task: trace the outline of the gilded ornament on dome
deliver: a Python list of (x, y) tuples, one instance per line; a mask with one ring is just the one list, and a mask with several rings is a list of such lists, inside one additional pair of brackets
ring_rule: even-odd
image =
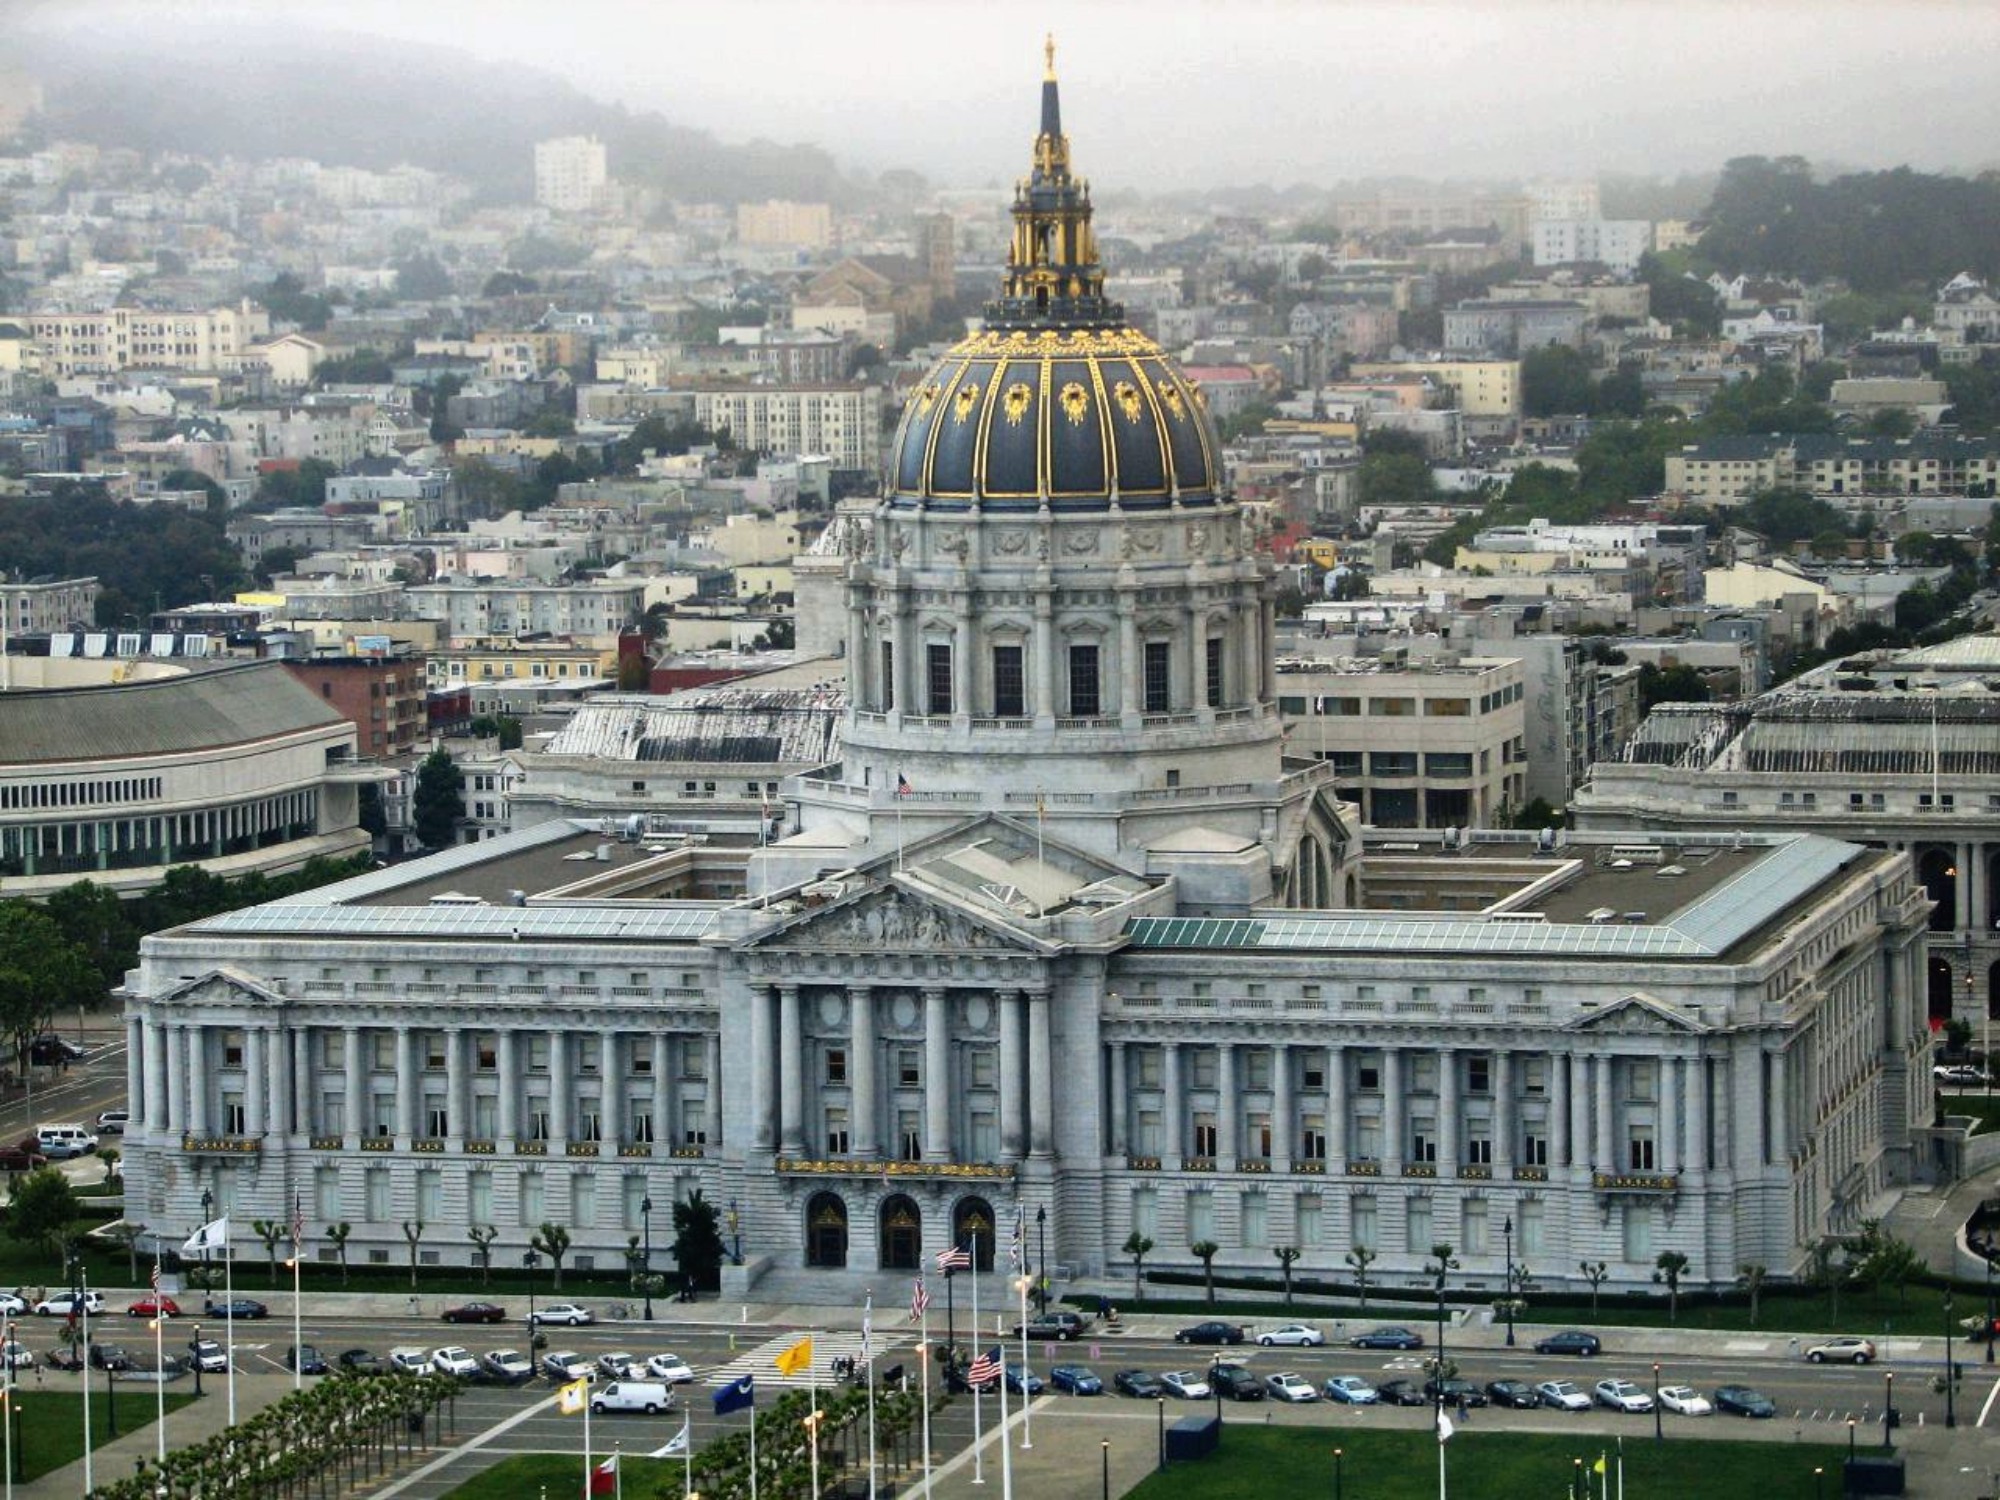
[(1143, 407), (1139, 391), (1128, 381), (1120, 380), (1115, 385), (1113, 391), (1114, 396), (1127, 419), (1135, 424), (1140, 421)]
[(917, 396), (917, 410), (919, 415), (927, 414), (942, 394), (942, 388), (938, 383), (932, 382), (922, 387)]
[(1155, 388), (1162, 404), (1175, 421), (1185, 420), (1185, 406), (1179, 388), (1164, 377), (1155, 380)]
[(1064, 384), (1059, 393), (1059, 399), (1065, 414), (1072, 425), (1082, 425), (1090, 405), (1088, 393), (1080, 382), (1071, 381)]
[(1200, 386), (1195, 386), (1192, 391), (1193, 399), (1196, 405), (1204, 409), (1208, 406), (1208, 399), (1204, 390)]
[(1029, 385), (1020, 380), (1008, 385), (1003, 398), (1003, 409), (1009, 426), (1019, 426), (1033, 401), (1033, 391)]
[(955, 422), (962, 424), (968, 420), (977, 404), (981, 393), (981, 388), (975, 381), (959, 387), (953, 398), (953, 417)]

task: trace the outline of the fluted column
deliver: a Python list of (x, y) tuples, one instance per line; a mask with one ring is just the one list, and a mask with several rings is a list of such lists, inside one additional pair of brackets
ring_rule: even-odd
[(416, 1034), (413, 1027), (406, 1025), (395, 1028), (395, 1136), (406, 1142), (417, 1134), (417, 1059)]
[(1021, 993), (1017, 990), (1004, 990), (998, 995), (997, 1018), (999, 1037), (998, 1074), (999, 1139), (1000, 1155), (1004, 1161), (1016, 1161), (1025, 1154), (1026, 1140), (1023, 1121), (1027, 1111), (1027, 1077), (1024, 1065), (1022, 1038), (1023, 1022)]
[(751, 1074), (751, 1125), (753, 1150), (769, 1152), (774, 1147), (773, 1115), (773, 1082), (775, 1066), (774, 1028), (772, 1018), (773, 994), (760, 986), (752, 993), (750, 1058)]
[(1057, 666), (1053, 622), (1053, 600), (1047, 588), (1038, 588), (1036, 592), (1032, 645), (1033, 659), (1028, 665), (1028, 676), (1033, 685), (1032, 711), (1037, 721), (1044, 725), (1051, 724), (1056, 713), (1057, 691)]
[(1614, 1145), (1613, 1077), (1614, 1059), (1608, 1055), (1598, 1055), (1589, 1060), (1594, 1073), (1595, 1118), (1595, 1146), (1592, 1165), (1595, 1171), (1614, 1174), (1619, 1170)]
[(852, 1084), (852, 1154), (863, 1159), (881, 1155), (880, 1138), (881, 1105), (877, 1077), (878, 1043), (873, 989), (866, 984), (849, 987)]
[(143, 1124), (148, 1118), (148, 1095), (145, 1085), (145, 1025), (139, 1017), (129, 1017), (125, 1024), (127, 1046), (126, 1075), (127, 1106), (133, 1120)]
[[(1119, 616), (1117, 679), (1118, 700), (1117, 710), (1127, 728), (1139, 727), (1142, 702), (1138, 636), (1135, 610), (1137, 605), (1136, 590), (1121, 589), (1118, 596)], [(1100, 703), (1101, 711), (1107, 706)]]
[(146, 1085), (145, 1098), (145, 1123), (148, 1131), (156, 1135), (163, 1134), (169, 1128), (168, 1067), (168, 1028), (153, 1019), (143, 1022)]
[(900, 591), (894, 595), (894, 611), (891, 624), (892, 650), (892, 673), (890, 690), (895, 712), (904, 715), (921, 714), (924, 706), (912, 697), (912, 686), (916, 679), (913, 634), (905, 596)]
[(293, 1100), (294, 1119), (291, 1127), (292, 1133), (308, 1136), (319, 1134), (321, 1127), (319, 1105), (321, 1094), (320, 1082), (316, 1076), (313, 1058), (313, 1042), (317, 1033), (304, 1023), (291, 1028), (291, 1069), (287, 1084), (287, 1093)]
[(1345, 1047), (1334, 1045), (1328, 1049), (1326, 1122), (1327, 1132), (1328, 1172), (1344, 1171), (1349, 1156), (1349, 1140), (1348, 1059)]
[(267, 1132), (285, 1137), (292, 1133), (296, 1100), (292, 1084), (292, 1044), (293, 1030), (282, 1023), (271, 1030), (268, 1040), (264, 1072), (267, 1121)]
[(1787, 1071), (1787, 1054), (1781, 1050), (1771, 1050), (1767, 1054), (1769, 1073), (1769, 1163), (1782, 1164), (1788, 1160), (1790, 1149), (1789, 1093)]
[(372, 1133), (372, 1100), (368, 1086), (363, 1049), (367, 1033), (360, 1026), (346, 1026), (343, 1033), (344, 1082), (346, 1119), (345, 1136), (359, 1138)]
[(926, 1119), (923, 1157), (931, 1161), (950, 1161), (953, 1157), (950, 1126), (950, 1061), (949, 1006), (947, 993), (942, 987), (924, 990), (925, 1018), (925, 1045), (924, 1091)]
[(600, 1072), (601, 1076), (600, 1115), (601, 1133), (609, 1154), (615, 1154), (616, 1146), (624, 1141), (624, 1071), (620, 1034), (614, 1029), (607, 1027), (600, 1034)]
[(210, 1104), (212, 1092), (212, 1081), (210, 1075), (211, 1049), (206, 1027), (198, 1025), (186, 1027), (185, 1044), (188, 1060), (188, 1117), (190, 1134), (207, 1137), (211, 1128)]
[(1584, 1129), (1582, 1122), (1584, 1091), (1580, 1081), (1573, 1076), (1580, 1060), (1567, 1056), (1550, 1054), (1548, 1058), (1552, 1092), (1550, 1113), (1551, 1131), (1551, 1166), (1566, 1168), (1574, 1164), (1576, 1156), (1583, 1153)]
[(1051, 1157), (1054, 1151), (1054, 1067), (1052, 1049), (1050, 995), (1045, 989), (1031, 992), (1028, 1002), (1029, 1042), (1028, 1054), (1030, 1118), (1028, 1135), (1031, 1155), (1041, 1158)]
[(1240, 600), (1232, 613), (1232, 633), (1239, 665), (1232, 683), (1229, 672), (1225, 671), (1225, 707), (1246, 705), (1255, 701), (1264, 670), (1261, 658), (1264, 644), (1259, 611), (1253, 597)]
[(719, 1151), (723, 1143), (723, 1121), (722, 1098), (723, 1088), (721, 1039), (719, 1033), (711, 1033), (702, 1039), (706, 1049), (706, 1089), (704, 1098), (706, 1150), (711, 1156)]
[(265, 1117), (264, 1099), (266, 1079), (265, 1075), (268, 1031), (258, 1025), (245, 1028), (244, 1039), (243, 1099), (243, 1134), (256, 1139), (265, 1133)]
[(498, 1032), (496, 1041), (498, 1080), (497, 1113), (497, 1129), (500, 1139), (511, 1143), (520, 1137), (520, 1108), (522, 1093), (521, 1069), (519, 1065), (518, 1034), (510, 1028), (503, 1028)]
[(1692, 1173), (1706, 1172), (1709, 1164), (1708, 1149), (1708, 1107), (1709, 1085), (1707, 1061), (1704, 1057), (1696, 1056), (1689, 1059), (1687, 1071), (1687, 1133), (1686, 1170)]
[(779, 992), (780, 1012), (779, 1062), (780, 1066), (780, 1149), (787, 1156), (799, 1156), (804, 1150), (804, 1116), (805, 1092), (803, 1020), (799, 988), (795, 985), (782, 985)]
[(468, 1080), (465, 1055), (467, 1035), (462, 1027), (450, 1027), (445, 1033), (446, 1085), (446, 1134), (450, 1139), (462, 1141), (472, 1134), (467, 1084)]
[(1460, 1158), (1459, 1139), (1458, 1058), (1457, 1051), (1450, 1047), (1441, 1047), (1438, 1053), (1438, 1145), (1437, 1166), (1440, 1177), (1455, 1176)]
[[(653, 1090), (656, 1142), (668, 1150), (686, 1144), (682, 1131), (681, 1065), (674, 1036), (666, 1031), (658, 1031), (653, 1036)], [(718, 1094), (719, 1084), (711, 1081), (708, 1098)], [(753, 1004), (762, 1004), (761, 992), (753, 993)], [(716, 1137), (709, 1135), (711, 1151)]]
[(166, 1059), (165, 1066), (167, 1107), (164, 1128), (175, 1133), (187, 1132), (189, 1128), (187, 1081), (186, 1028), (176, 1025), (166, 1025), (157, 1028), (164, 1036)]
[(966, 720), (975, 712), (972, 690), (976, 675), (974, 669), (974, 641), (973, 598), (969, 590), (954, 593), (954, 639), (952, 668), (953, 684), (952, 710), (954, 719)]
[(1293, 1091), (1293, 1057), (1289, 1047), (1279, 1043), (1271, 1048), (1272, 1099), (1270, 1152), (1273, 1162), (1273, 1170), (1282, 1171), (1292, 1158), (1295, 1129), (1295, 1107)]
[(1402, 1072), (1402, 1059), (1399, 1049), (1386, 1047), (1382, 1051), (1383, 1114), (1383, 1146), (1387, 1175), (1399, 1175), (1406, 1159), (1405, 1140), (1405, 1111)]
[(1678, 1059), (1664, 1058), (1660, 1061), (1658, 1130), (1659, 1150), (1657, 1154), (1658, 1170), (1667, 1176), (1679, 1173), (1679, 1120), (1680, 1064)]
[(1236, 1048), (1227, 1042), (1217, 1045), (1217, 1136), (1216, 1151), (1218, 1169), (1232, 1170), (1240, 1148), (1240, 1098), (1236, 1083)]
[(1501, 1179), (1510, 1175), (1515, 1161), (1516, 1113), (1511, 1052), (1504, 1050), (1495, 1051), (1492, 1060), (1493, 1107), (1492, 1155), (1495, 1179)]
[(1126, 1043), (1114, 1041), (1108, 1044), (1109, 1058), (1109, 1084), (1107, 1110), (1109, 1128), (1108, 1149), (1113, 1157), (1122, 1157), (1128, 1153), (1128, 1134), (1129, 1088)]
[(549, 1039), (550, 1091), (549, 1095), (550, 1151), (561, 1155), (572, 1136), (572, 1114), (571, 1105), (577, 1086), (568, 1035), (561, 1031), (553, 1031)]
[(1180, 1044), (1169, 1041), (1162, 1043), (1163, 1125), (1162, 1162), (1169, 1170), (1178, 1169), (1183, 1154), (1186, 1136), (1185, 1103), (1182, 1081)]

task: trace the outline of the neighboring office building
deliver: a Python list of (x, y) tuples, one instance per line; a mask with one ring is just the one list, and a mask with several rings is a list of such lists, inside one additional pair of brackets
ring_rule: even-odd
[(712, 431), (727, 429), (738, 446), (754, 452), (784, 455), (828, 455), (837, 469), (876, 475), (882, 459), (883, 388), (866, 382), (842, 382), (796, 385), (736, 383), (697, 386), (692, 390), (696, 422)]
[(1417, 376), (1435, 382), (1467, 417), (1518, 420), (1521, 415), (1520, 364), (1515, 358), (1490, 360), (1446, 360), (1405, 362), (1357, 362), (1351, 370), (1355, 380)]
[(1567, 301), (1473, 299), (1444, 310), (1444, 347), (1447, 352), (1511, 356), (1554, 345), (1581, 348), (1587, 320), (1586, 309), (1579, 303)]
[(1636, 272), (1641, 258), (1652, 249), (1652, 225), (1644, 220), (1564, 219), (1538, 219), (1532, 227), (1533, 263), (1539, 267), (1592, 263), (1623, 273)]
[(95, 623), (95, 607), (102, 588), (95, 577), (12, 581), (0, 575), (0, 635), (41, 635)]
[(285, 660), (284, 665), (294, 678), (331, 705), (356, 728), (356, 750), (361, 757), (378, 758), (410, 753), (426, 731), (426, 688), (424, 659), (414, 655), (388, 653), (385, 640), (383, 651), (364, 654), (326, 654)]
[(768, 200), (761, 203), (739, 203), (736, 209), (737, 240), (742, 244), (823, 249), (833, 241), (833, 218), (829, 204)]
[(200, 311), (169, 311), (123, 306), (99, 312), (33, 314), (21, 319), (39, 349), (43, 374), (55, 379), (136, 369), (220, 370), (268, 336), (271, 327), (268, 312), (246, 299), (237, 306)]
[(1759, 491), (1776, 487), (1801, 488), (1823, 497), (1889, 498), (1914, 495), (1961, 495), (1993, 497), (2000, 488), (2000, 443), (1987, 439), (1921, 433), (1909, 439), (1847, 438), (1834, 434), (1711, 437), (1665, 457), (1665, 490), (1702, 505), (1737, 505)]
[(457, 580), (412, 586), (405, 591), (411, 613), (417, 618), (443, 621), (452, 642), (530, 635), (575, 638), (613, 636), (645, 613), (645, 583), (607, 579), (551, 584)]
[(608, 195), (607, 153), (604, 144), (595, 137), (573, 136), (540, 141), (534, 147), (534, 189), (536, 205), (561, 213), (582, 213), (604, 208)]

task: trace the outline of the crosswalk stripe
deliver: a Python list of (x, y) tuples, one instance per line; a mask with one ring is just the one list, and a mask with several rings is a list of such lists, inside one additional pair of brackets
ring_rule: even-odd
[[(709, 1385), (719, 1387), (747, 1375), (753, 1376), (759, 1387), (805, 1389), (813, 1385), (833, 1385), (832, 1364), (835, 1359), (849, 1358), (859, 1361), (863, 1351), (863, 1336), (857, 1331), (813, 1333), (813, 1375), (783, 1376), (775, 1369), (775, 1357), (808, 1335), (794, 1333), (773, 1338), (719, 1366), (697, 1368), (698, 1378)], [(902, 1346), (893, 1335), (876, 1334), (873, 1347), (878, 1366), (891, 1351)]]

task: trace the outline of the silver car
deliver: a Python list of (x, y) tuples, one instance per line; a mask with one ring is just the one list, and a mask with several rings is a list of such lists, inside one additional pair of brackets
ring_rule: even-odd
[(1588, 1411), (1592, 1404), (1590, 1397), (1574, 1383), (1566, 1380), (1554, 1380), (1540, 1383), (1535, 1386), (1535, 1392), (1543, 1406), (1566, 1411)]
[(1320, 1347), (1326, 1342), (1320, 1330), (1309, 1325), (1293, 1323), (1261, 1333), (1257, 1337), (1257, 1343), (1263, 1346)]

